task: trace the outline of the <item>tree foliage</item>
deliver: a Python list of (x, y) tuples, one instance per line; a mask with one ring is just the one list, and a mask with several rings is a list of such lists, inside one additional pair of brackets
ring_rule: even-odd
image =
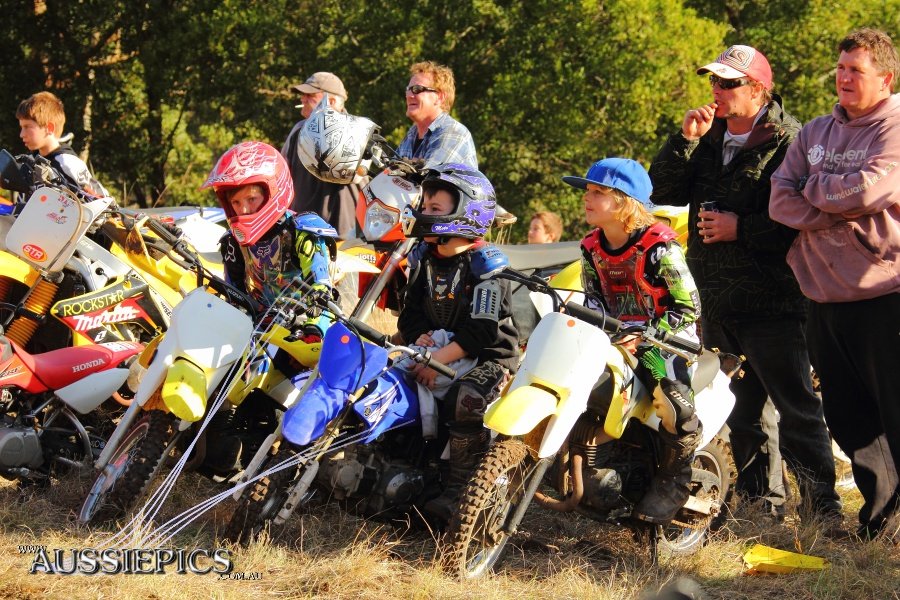
[(854, 27), (869, 25), (894, 33), (900, 24), (900, 0), (861, 0), (850, 5), (817, 0), (619, 0), (601, 1), (401, 0), (384, 4), (353, 0), (315, 0), (251, 2), (236, 0), (82, 0), (75, 2), (20, 0), (12, 11), (16, 24), (0, 33), (2, 88), (0, 92), (0, 143), (15, 153), (23, 151), (13, 113), (19, 101), (42, 88), (56, 92), (64, 101), (75, 143), (121, 202), (143, 205), (211, 202), (210, 195), (197, 190), (218, 154), (241, 139), (261, 139), (279, 147), (299, 115), (289, 86), (322, 69), (339, 74), (349, 92), (348, 111), (374, 119), (390, 142), (398, 143), (408, 127), (403, 93), (411, 63), (428, 58), (451, 66), (457, 79), (457, 102), (452, 113), (472, 130), (483, 171), (494, 181), (501, 204), (522, 218), (517, 234), (523, 238), (528, 214), (543, 207), (561, 213), (571, 239), (584, 230), (579, 194), (560, 182), (561, 175), (583, 173), (592, 162), (607, 155), (629, 156), (648, 164), (665, 136), (677, 129), (686, 110), (709, 99), (708, 83), (694, 71), (733, 42), (753, 45), (768, 55), (787, 108), (803, 121), (828, 111), (834, 102), (833, 75), (837, 41)]

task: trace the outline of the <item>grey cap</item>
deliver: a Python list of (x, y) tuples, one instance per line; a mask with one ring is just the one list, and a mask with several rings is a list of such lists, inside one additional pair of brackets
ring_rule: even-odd
[(344, 86), (340, 79), (332, 73), (328, 72), (316, 72), (307, 79), (304, 83), (291, 86), (291, 89), (300, 93), (314, 94), (320, 92), (326, 92), (347, 100), (348, 96)]

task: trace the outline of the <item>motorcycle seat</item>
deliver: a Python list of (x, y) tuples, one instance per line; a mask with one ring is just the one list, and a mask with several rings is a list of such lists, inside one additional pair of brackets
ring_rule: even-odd
[(90, 374), (112, 368), (135, 354), (143, 345), (132, 342), (114, 342), (106, 344), (96, 344), (83, 346), (69, 347), (33, 355), (26, 352), (16, 344), (12, 343), (16, 353), (25, 366), (46, 386), (52, 390), (58, 390), (85, 377)]

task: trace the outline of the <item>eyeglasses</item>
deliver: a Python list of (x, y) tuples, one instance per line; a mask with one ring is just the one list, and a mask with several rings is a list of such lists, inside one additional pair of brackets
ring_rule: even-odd
[(746, 78), (728, 79), (722, 78), (716, 75), (711, 74), (709, 77), (710, 84), (714, 86), (716, 85), (723, 90), (729, 90), (744, 86), (754, 82), (750, 79)]
[(416, 84), (417, 85), (410, 85), (406, 87), (406, 91), (414, 95), (417, 95), (423, 92), (433, 92), (437, 93), (439, 91), (436, 89)]

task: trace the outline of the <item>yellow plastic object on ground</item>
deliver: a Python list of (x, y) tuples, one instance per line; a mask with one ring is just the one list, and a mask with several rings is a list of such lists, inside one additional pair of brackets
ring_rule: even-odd
[(744, 554), (743, 559), (746, 568), (745, 573), (749, 574), (764, 573), (789, 573), (799, 571), (806, 571), (821, 570), (830, 567), (828, 560), (821, 557), (800, 554), (770, 547), (760, 544), (755, 544)]

